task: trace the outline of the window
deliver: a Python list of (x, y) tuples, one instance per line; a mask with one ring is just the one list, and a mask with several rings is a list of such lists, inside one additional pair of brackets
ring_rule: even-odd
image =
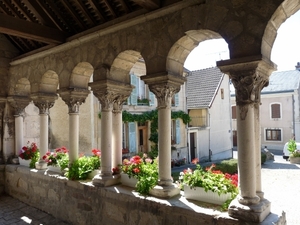
[(208, 117), (207, 113), (207, 109), (192, 109), (194, 110), (189, 110), (189, 115), (191, 119), (191, 122), (189, 123), (189, 127), (207, 127), (208, 125), (208, 121), (207, 117)]
[(171, 105), (177, 107), (179, 104), (179, 93), (175, 93), (177, 94), (174, 94), (171, 101), (173, 101), (171, 103), (173, 104)]
[(275, 104), (271, 104), (271, 118), (274, 119), (280, 119), (281, 117), (281, 108), (279, 103), (273, 103)]
[(236, 106), (232, 106), (232, 119), (236, 119)]
[(266, 140), (269, 141), (281, 141), (281, 129), (266, 129)]
[(224, 90), (225, 89), (221, 88), (221, 99), (224, 99)]
[(180, 144), (180, 120), (178, 119), (176, 120), (172, 120), (171, 125), (171, 144)]

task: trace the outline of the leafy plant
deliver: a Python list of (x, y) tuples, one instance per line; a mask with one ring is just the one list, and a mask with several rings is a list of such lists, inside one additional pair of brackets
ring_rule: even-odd
[(94, 169), (93, 157), (83, 156), (73, 162), (69, 169), (65, 174), (66, 177), (72, 180), (82, 180), (87, 179), (89, 173), (93, 171)]
[(153, 159), (149, 158), (145, 155), (141, 157), (137, 155), (132, 157), (128, 160), (129, 159), (124, 159), (121, 168), (122, 172), (128, 174), (129, 177), (133, 177), (137, 179), (138, 181), (136, 187), (136, 189), (139, 193), (144, 194), (148, 194), (150, 190), (151, 189), (157, 184), (158, 180), (158, 164), (157, 159), (151, 160)]
[(300, 150), (297, 150), (297, 146), (295, 140), (291, 139), (288, 143), (288, 147), (287, 149), (290, 153), (290, 157), (300, 157)]
[(29, 163), (30, 168), (35, 168), (35, 164), (39, 159), (40, 155), (38, 147), (37, 147), (36, 143), (32, 142), (31, 145), (29, 141), (27, 144), (28, 144), (27, 146), (23, 146), (21, 150), (20, 149), (19, 154), (18, 156), (22, 159), (27, 160), (31, 160), (30, 165)]
[(61, 147), (56, 149), (54, 150), (56, 151), (52, 152), (48, 151), (43, 157), (43, 161), (44, 159), (46, 163), (47, 161), (47, 166), (53, 166), (60, 167), (61, 170), (63, 170), (67, 168), (69, 164), (69, 153), (68, 155), (69, 150), (65, 147)]
[(207, 167), (204, 171), (198, 163), (198, 159), (193, 159), (192, 163), (196, 164), (196, 168), (194, 171), (189, 168), (180, 173), (178, 185), (182, 190), (185, 184), (191, 188), (196, 187), (203, 187), (206, 192), (209, 190), (216, 193), (221, 194), (225, 194), (230, 193), (231, 195), (230, 201), (226, 201), (224, 207), (228, 207), (228, 204), (237, 196), (238, 192), (238, 175), (236, 174), (223, 173), (223, 172), (219, 170), (215, 170), (215, 164), (213, 164), (209, 167)]

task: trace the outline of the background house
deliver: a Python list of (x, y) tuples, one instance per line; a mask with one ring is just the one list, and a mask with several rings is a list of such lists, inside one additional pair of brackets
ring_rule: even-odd
[[(299, 63), (298, 63), (295, 70), (273, 72), (270, 77), (269, 85), (262, 90), (261, 95), (260, 117), (261, 125), (261, 147), (267, 146), (268, 149), (282, 151), (285, 143), (294, 137), (297, 142), (300, 142), (300, 129), (299, 106), (299, 86), (300, 78)], [(237, 135), (236, 128), (236, 110), (235, 97), (233, 85), (231, 85), (232, 112), (233, 136), (233, 145), (237, 146), (236, 139)]]
[(224, 159), (232, 157), (232, 143), (230, 102), (229, 77), (221, 72), (217, 67), (189, 72), (187, 79), (186, 97), (187, 99), (187, 110), (192, 120), (188, 127), (189, 159), (198, 158), (200, 161)]

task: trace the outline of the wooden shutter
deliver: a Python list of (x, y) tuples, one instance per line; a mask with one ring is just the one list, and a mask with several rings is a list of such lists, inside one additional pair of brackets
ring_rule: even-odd
[(155, 97), (154, 92), (153, 94), (150, 90), (149, 92), (149, 101), (150, 99), (149, 105), (152, 106), (154, 105)]
[(280, 104), (272, 104), (271, 107), (271, 118), (281, 118), (280, 111)]
[(179, 93), (176, 93), (174, 96), (175, 104), (173, 105), (178, 106), (179, 104)]
[(132, 74), (130, 75), (131, 81), (131, 85), (135, 86), (135, 87), (132, 91), (130, 98), (130, 104), (133, 105), (137, 105), (137, 100), (138, 88), (137, 84), (138, 84), (137, 80), (138, 82), (137, 76), (136, 76)]
[(180, 121), (178, 118), (176, 121), (176, 144), (180, 144)]
[(129, 137), (129, 151), (133, 153), (136, 153), (136, 123), (134, 122), (130, 122), (128, 123)]
[(232, 106), (232, 119), (236, 119), (236, 106)]

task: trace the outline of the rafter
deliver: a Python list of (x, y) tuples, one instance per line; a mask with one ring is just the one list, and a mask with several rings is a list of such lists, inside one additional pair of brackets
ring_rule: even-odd
[(66, 37), (65, 33), (62, 32), (56, 29), (51, 28), (47, 27), (20, 19), (15, 18), (11, 16), (3, 15), (5, 14), (0, 14), (0, 33), (26, 38), (37, 41), (45, 43), (60, 43), (64, 42)]
[(89, 22), (91, 24), (96, 24), (96, 22), (93, 17), (82, 2), (83, 1), (75, 1), (77, 6), (85, 16), (85, 17)]
[(97, 11), (98, 11), (98, 15), (104, 23), (105, 22), (108, 20), (105, 18), (105, 14), (104, 11), (100, 8), (98, 3), (94, 0), (88, 0), (89, 4)]
[(132, 1), (141, 6), (147, 9), (151, 10), (158, 9), (160, 6), (160, 0), (132, 0)]
[(84, 31), (85, 25), (81, 19), (78, 15), (78, 14), (74, 9), (72, 5), (67, 1), (62, 1), (61, 3), (63, 4), (65, 8), (76, 22), (80, 27), (82, 31), (83, 29)]

